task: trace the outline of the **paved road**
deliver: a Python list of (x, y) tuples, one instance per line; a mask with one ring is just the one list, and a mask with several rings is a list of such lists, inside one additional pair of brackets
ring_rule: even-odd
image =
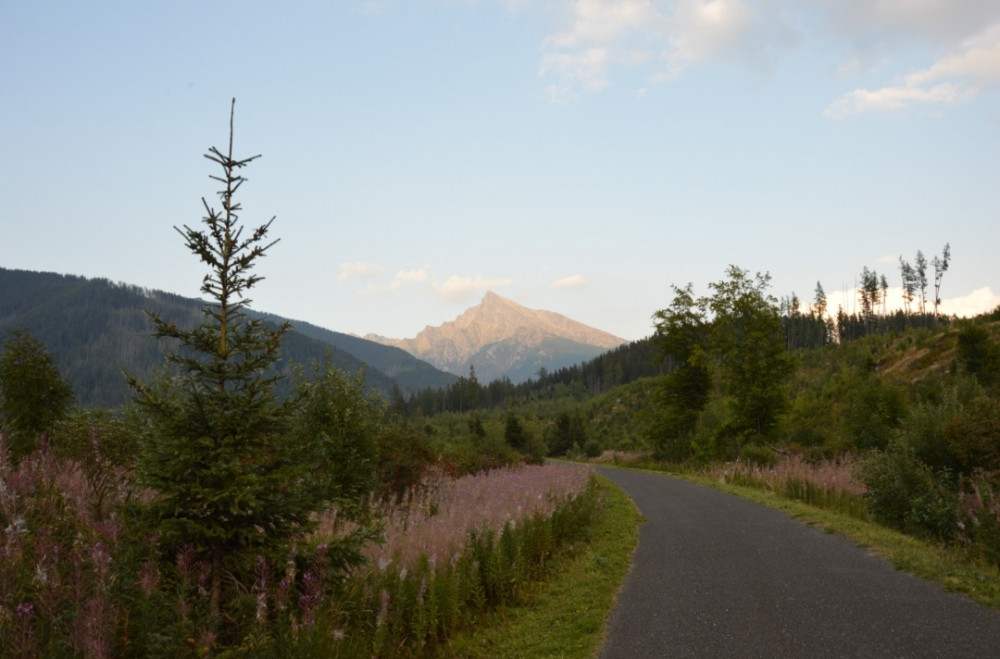
[(633, 565), (611, 619), (602, 659), (631, 659), (677, 657), (1000, 657), (1000, 614), (957, 595), (946, 593), (937, 585), (894, 571), (888, 563), (843, 538), (803, 525), (784, 514), (734, 496), (663, 475), (603, 468), (598, 471), (626, 490), (648, 521), (642, 525)]

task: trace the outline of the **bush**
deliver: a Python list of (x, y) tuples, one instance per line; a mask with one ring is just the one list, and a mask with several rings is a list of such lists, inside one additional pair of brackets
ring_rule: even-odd
[(957, 470), (965, 474), (970, 474), (976, 470), (1000, 471), (1000, 401), (981, 397), (965, 408), (962, 413), (953, 417), (943, 429), (944, 441), (955, 461)]
[(1000, 499), (996, 477), (991, 480), (984, 472), (978, 472), (967, 482), (968, 488), (962, 494), (962, 504), (960, 510), (961, 537), (978, 547), (983, 556), (996, 565), (1000, 567)]
[(828, 437), (828, 433), (820, 429), (810, 426), (798, 426), (791, 434), (791, 439), (792, 443), (804, 448), (821, 447), (827, 442)]
[(961, 330), (958, 336), (958, 359), (968, 373), (973, 374), (984, 387), (991, 387), (1000, 382), (1000, 346), (993, 342), (990, 332), (984, 325), (970, 324)]
[(906, 410), (905, 394), (899, 386), (883, 381), (872, 375), (854, 392), (850, 399), (846, 414), (846, 429), (855, 447), (863, 449), (884, 449), (888, 444), (891, 433), (899, 424)]
[(759, 467), (772, 467), (776, 465), (778, 461), (778, 455), (768, 447), (757, 444), (750, 444), (743, 447), (740, 451), (740, 459), (753, 465)]
[(430, 449), (430, 443), (424, 435), (400, 429), (389, 429), (379, 437), (377, 474), (382, 497), (400, 500), (420, 484), (429, 468), (434, 465), (434, 457)]
[(592, 438), (587, 440), (583, 447), (584, 455), (589, 458), (595, 458), (601, 455), (603, 451), (598, 439)]
[(297, 446), (301, 456), (310, 466), (311, 496), (320, 502), (318, 508), (325, 508), (332, 501), (343, 507), (345, 502), (360, 502), (375, 488), (378, 462), (378, 438), (382, 433), (385, 406), (377, 396), (364, 394), (364, 371), (355, 376), (340, 371), (330, 363), (329, 357), (322, 363), (314, 363), (309, 381), (300, 373), (295, 388), (300, 401), (290, 421), (289, 438)]
[(0, 352), (0, 427), (6, 431), (14, 462), (38, 448), (40, 435), (50, 430), (56, 423), (67, 415), (73, 398), (72, 388), (60, 374), (52, 357), (41, 342), (26, 332), (14, 330), (9, 332), (9, 337), (4, 343)]
[(869, 488), (865, 496), (870, 514), (874, 519), (886, 525), (908, 533), (945, 539), (952, 538), (957, 528), (955, 512), (958, 497), (946, 484), (951, 478), (947, 472), (935, 473), (930, 467), (919, 460), (913, 448), (902, 438), (895, 437), (885, 451), (873, 451), (860, 463), (856, 476)]

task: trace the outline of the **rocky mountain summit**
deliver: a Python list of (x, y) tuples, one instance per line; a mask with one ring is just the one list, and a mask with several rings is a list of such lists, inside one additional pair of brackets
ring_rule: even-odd
[(625, 340), (550, 311), (529, 309), (489, 291), (478, 306), (468, 309), (454, 320), (435, 327), (428, 326), (415, 337), (408, 339), (393, 339), (369, 334), (365, 339), (400, 348), (442, 370), (458, 375), (466, 375), (473, 366), (478, 380), (483, 383), (505, 376), (517, 383), (534, 376), (540, 369), (553, 370), (586, 361), (623, 344)]

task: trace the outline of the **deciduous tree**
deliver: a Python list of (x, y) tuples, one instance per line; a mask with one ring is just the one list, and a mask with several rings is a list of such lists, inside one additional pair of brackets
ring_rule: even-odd
[(708, 345), (720, 368), (721, 384), (734, 398), (734, 417), (730, 426), (738, 440), (767, 439), (775, 429), (780, 416), (788, 404), (787, 383), (795, 368), (793, 357), (786, 351), (777, 299), (768, 293), (771, 275), (758, 273), (754, 276), (734, 265), (727, 269), (727, 279), (709, 284), (713, 292), (706, 302), (713, 315)]
[(73, 391), (67, 381), (60, 375), (52, 357), (40, 341), (24, 331), (16, 330), (10, 332), (0, 359), (0, 420), (11, 444), (14, 460), (18, 459), (37, 447), (40, 435), (50, 430), (54, 424), (67, 414), (73, 399)]
[(682, 288), (673, 285), (674, 297), (670, 306), (654, 313), (656, 330), (653, 339), (660, 351), (661, 358), (667, 362), (668, 374), (664, 379), (660, 392), (663, 403), (656, 421), (652, 425), (653, 440), (661, 457), (678, 460), (687, 457), (691, 450), (689, 438), (695, 427), (699, 414), (708, 402), (712, 382), (705, 347), (708, 326), (705, 320), (704, 301), (696, 300), (693, 293), (693, 287), (690, 283)]

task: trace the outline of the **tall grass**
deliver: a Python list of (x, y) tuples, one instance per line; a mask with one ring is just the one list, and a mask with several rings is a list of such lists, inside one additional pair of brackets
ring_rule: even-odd
[[(370, 564), (353, 574), (325, 613), (321, 634), (338, 640), (330, 651), (349, 657), (367, 653), (380, 656), (432, 653), (456, 631), (473, 625), (484, 613), (519, 602), (525, 589), (545, 575), (547, 564), (557, 551), (572, 551), (572, 544), (584, 540), (596, 509), (596, 496), (590, 484), (591, 470), (572, 464), (516, 467), (510, 467), (454, 479), (439, 479), (423, 488), (404, 504), (383, 509), (385, 541), (365, 548)], [(318, 539), (336, 527), (325, 518)]]
[(283, 562), (257, 558), (255, 582), (242, 585), (244, 594), (228, 614), (243, 621), (236, 644), (223, 648), (210, 624), (206, 567), (192, 547), (181, 547), (173, 556), (163, 557), (156, 537), (128, 514), (129, 503), (148, 495), (131, 487), (127, 472), (99, 460), (75, 461), (42, 448), (14, 465), (0, 435), (0, 657), (208, 656), (225, 652), (254, 656), (426, 656), (445, 646), (455, 630), (474, 625), (484, 613), (516, 603), (533, 581), (543, 578), (552, 556), (581, 545), (597, 508), (589, 469), (565, 465), (510, 468), (454, 480), (438, 478), (397, 506), (382, 506), (384, 542), (363, 547), (369, 564), (346, 575), (334, 569), (345, 546), (337, 541), (353, 530), (329, 512), (315, 535), (301, 538)]
[(851, 456), (846, 455), (836, 460), (826, 460), (819, 462), (809, 462), (796, 454), (784, 456), (773, 465), (763, 465), (741, 461), (725, 464), (716, 464), (709, 468), (707, 476), (721, 482), (754, 487), (768, 490), (785, 497), (818, 507), (847, 514), (860, 519), (867, 519), (866, 502), (862, 496), (868, 488), (854, 476), (857, 460)]

